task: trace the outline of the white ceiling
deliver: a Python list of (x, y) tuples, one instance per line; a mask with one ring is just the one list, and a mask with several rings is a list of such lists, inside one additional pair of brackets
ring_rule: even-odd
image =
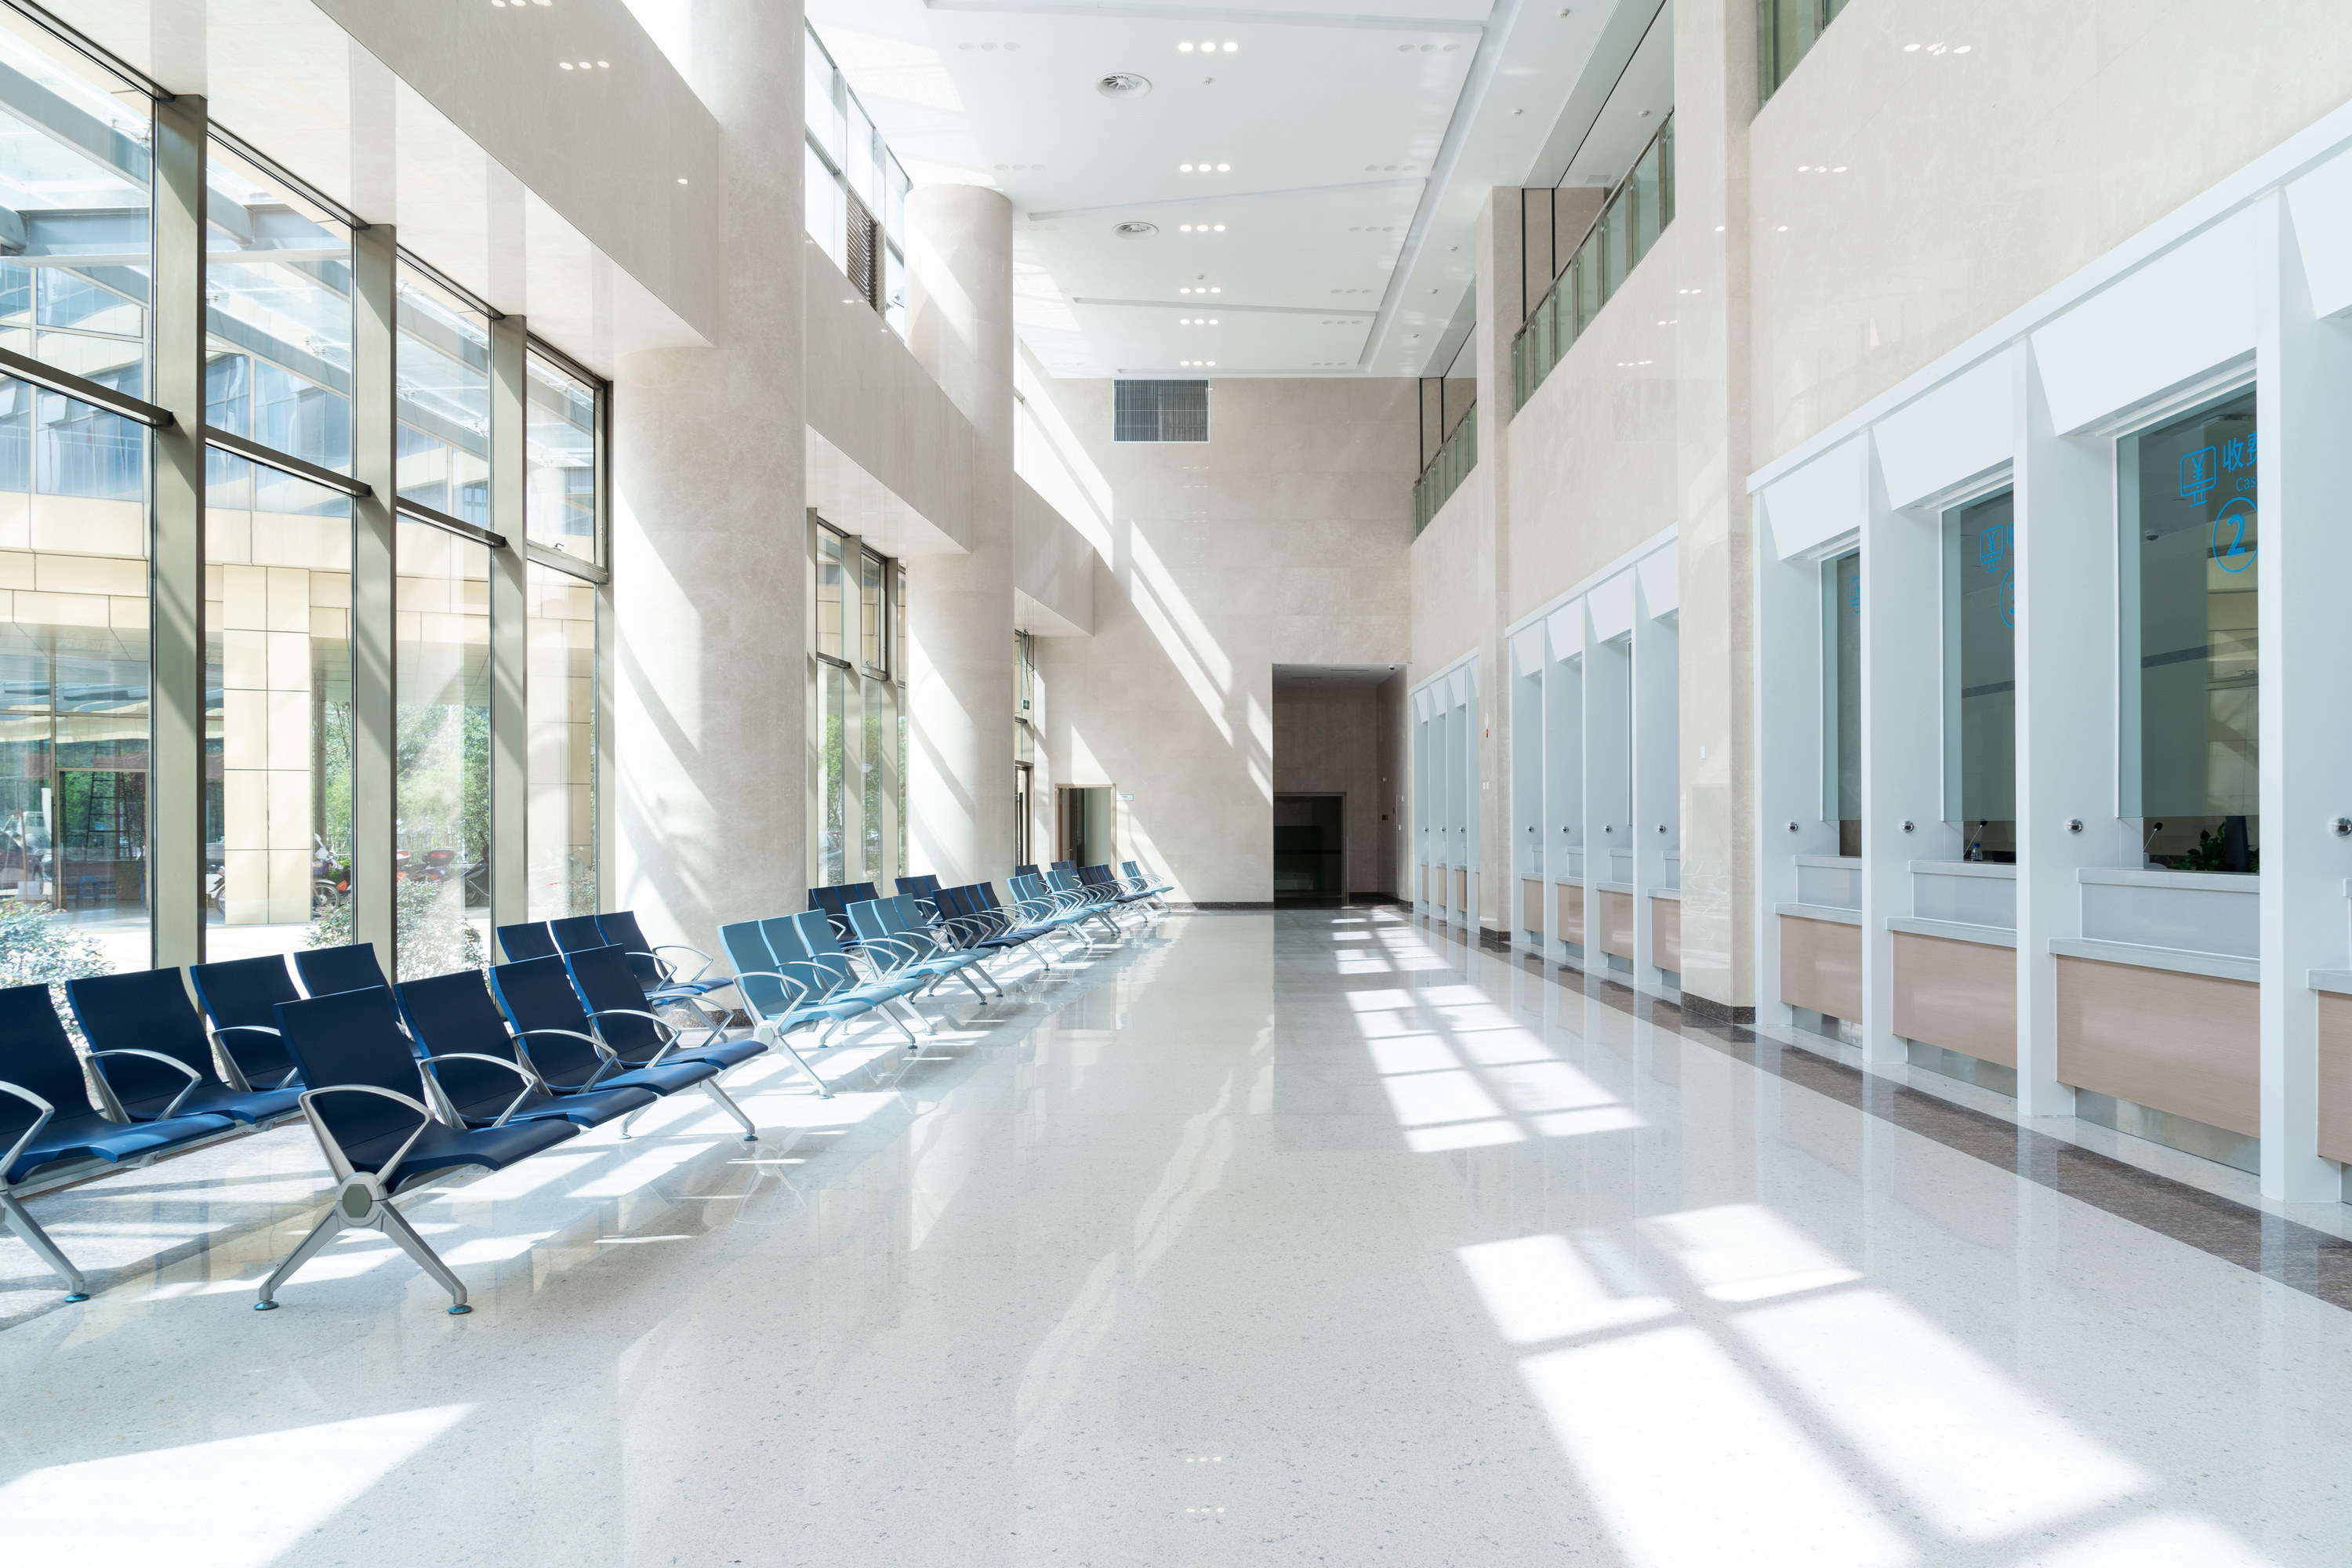
[[(917, 184), (956, 180), (1001, 187), (1015, 205), (1018, 328), (1042, 365), (1054, 375), (1176, 374), (1422, 374), (1472, 286), (1476, 217), (1491, 187), (1524, 184), (1555, 146), (1592, 148), (1566, 170), (1574, 184), (1619, 140), (1639, 146), (1671, 103), (1671, 79), (1625, 67), (1658, 0), (1590, 0), (1567, 5), (1520, 0), (1286, 0), (1283, 8), (1167, 0), (809, 0), (810, 18)], [(1114, 72), (1148, 78), (1150, 93), (1114, 100), (1096, 86)], [(1664, 92), (1636, 130), (1633, 97)], [(1184, 174), (1178, 165), (1205, 161), (1230, 171)], [(1223, 232), (1184, 233), (1183, 224), (1225, 225)], [(1117, 228), (1138, 222), (1155, 231), (1129, 237)]]

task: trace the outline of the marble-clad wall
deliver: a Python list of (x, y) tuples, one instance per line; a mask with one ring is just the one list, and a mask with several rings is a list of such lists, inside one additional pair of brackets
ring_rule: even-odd
[(1044, 737), (1056, 784), (1115, 786), (1121, 795), (1120, 849), (1150, 859), (1188, 901), (1263, 903), (1272, 900), (1274, 664), (1405, 664), (1409, 639), (1415, 386), (1409, 380), (1226, 379), (1212, 382), (1211, 440), (1204, 444), (1121, 444), (1112, 441), (1113, 387), (1108, 380), (1045, 380), (1038, 389), (1101, 480), (1109, 503), (1094, 573), (1092, 638), (1042, 637), (1039, 669), (1053, 694)]

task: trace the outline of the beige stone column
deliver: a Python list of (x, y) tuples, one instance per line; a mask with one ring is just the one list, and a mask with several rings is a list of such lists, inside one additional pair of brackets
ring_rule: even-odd
[(718, 924), (797, 910), (804, 885), (805, 655), (808, 614), (804, 566), (803, 7), (794, 0), (694, 0), (688, 81), (721, 125), (724, 182), (717, 267), (721, 316), (713, 349), (641, 352), (619, 361), (613, 396), (614, 767), (604, 781), (604, 808), (614, 821), (614, 901), (636, 910), (654, 942), (683, 941), (714, 952)]
[(1011, 205), (1002, 194), (972, 185), (939, 185), (914, 192), (907, 202), (910, 234), (908, 331), (911, 351), (975, 428), (966, 554), (917, 556), (908, 563), (910, 738), (908, 773), (912, 870), (937, 874), (946, 885), (1001, 879), (1010, 872), (1013, 835), (1013, 600), (1011, 526), (1014, 417)]
[(1512, 343), (1523, 321), (1522, 193), (1518, 186), (1491, 188), (1478, 220), (1475, 248), (1477, 317), (1473, 334), (1477, 383), (1477, 462), (1467, 481), (1476, 492), (1481, 581), (1493, 584), (1488, 616), (1480, 629), (1479, 730), (1469, 739), (1478, 749), (1479, 795), (1474, 805), (1479, 825), (1477, 921), (1482, 931), (1507, 943), (1520, 923), (1511, 913), (1518, 896), (1508, 803), (1512, 767), (1509, 706), (1513, 678), (1505, 628), (1512, 616), (1508, 445), (1515, 389), (1511, 366)]
[(1703, 1018), (1751, 1018), (1755, 997), (1755, 811), (1753, 510), (1744, 485), (1751, 468), (1748, 243), (1748, 125), (1756, 110), (1756, 27), (1748, 0), (1685, 0), (1675, 8), (1675, 213), (1673, 225), (1679, 326), (1675, 427), (1681, 658), (1682, 888), (1680, 940), (1684, 1004)]

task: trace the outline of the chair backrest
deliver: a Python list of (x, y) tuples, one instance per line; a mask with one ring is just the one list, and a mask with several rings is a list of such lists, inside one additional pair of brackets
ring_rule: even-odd
[[(415, 1100), (423, 1098), (421, 1076), (408, 1040), (398, 1026), (392, 992), (382, 986), (370, 990), (348, 991), (280, 1004), (275, 1010), (278, 1028), (307, 1083), (316, 1088), (341, 1085), (363, 1085), (390, 1090)], [(346, 1147), (414, 1129), (421, 1120), (413, 1110), (373, 1095), (323, 1095), (314, 1103), (317, 1113), (337, 1141)]]
[(893, 934), (883, 907), (884, 900), (869, 900), (849, 905), (846, 911), (853, 935), (861, 943)]
[(803, 948), (810, 959), (845, 976), (852, 973), (851, 966), (829, 919), (817, 919), (822, 911), (810, 910), (790, 917), (796, 929)]
[[(194, 1069), (206, 1085), (217, 1082), (201, 1018), (190, 1001), (179, 970), (160, 969), (70, 980), (67, 984), (68, 1000), (79, 1026), (94, 1050), (139, 1049), (167, 1055)], [(129, 1103), (170, 1099), (189, 1086), (187, 1079), (162, 1064), (133, 1057), (112, 1058), (98, 1065), (119, 1099)]]
[[(808, 987), (807, 1000), (818, 1000), (839, 989), (846, 979), (847, 961), (836, 957), (831, 963), (821, 959), (820, 952), (839, 953), (838, 944), (833, 942), (829, 919), (820, 911), (806, 911), (798, 915), (768, 918), (759, 922), (762, 934), (778, 962), (774, 967)], [(821, 931), (822, 949), (811, 945), (811, 931)]]
[(920, 908), (924, 909), (927, 922), (940, 913), (936, 901), (940, 889), (940, 881), (936, 875), (925, 875), (897, 878), (897, 887), (899, 893), (915, 899)]
[(278, 1004), (301, 999), (284, 954), (275, 954), (192, 966), (189, 973), (200, 1004), (218, 1035), (219, 1040), (249, 1083), (278, 1083), (295, 1065), (275, 1033), (261, 1033), (261, 1029), (275, 1030), (275, 1008)]
[(1058, 866), (1046, 875), (1045, 881), (1048, 888), (1056, 892), (1068, 892), (1077, 890), (1077, 879), (1074, 873)]
[[(583, 1083), (604, 1061), (585, 1037), (593, 1033), (562, 956), (553, 955), (496, 965), (489, 972), (489, 984), (501, 1012), (521, 1040), (521, 1047), (542, 1077), (560, 1084)], [(540, 1030), (568, 1031), (562, 1034), (534, 1034)]]
[(1121, 870), (1129, 880), (1141, 880), (1141, 874), (1137, 861), (1130, 859), (1121, 862)]
[(606, 944), (620, 946), (631, 955), (631, 965), (641, 984), (649, 990), (662, 983), (664, 974), (660, 961), (655, 956), (652, 944), (646, 939), (633, 911), (612, 911), (595, 917)]
[[(474, 970), (401, 983), (394, 994), (415, 1047), (429, 1056), (478, 1055), (517, 1060), (513, 1039), (483, 977)], [(436, 1069), (436, 1079), (448, 1098), (460, 1108), (492, 1102), (503, 1105), (524, 1087), (514, 1075), (481, 1063), (452, 1060)]]
[(947, 952), (940, 938), (925, 924), (921, 910), (914, 899), (902, 895), (875, 901), (887, 931), (912, 943), (919, 956), (929, 957)]
[(1105, 886), (1113, 884), (1115, 879), (1107, 865), (1100, 864), (1079, 868), (1079, 879), (1084, 885)]
[(1014, 879), (1034, 878), (1037, 873), (1038, 868), (1034, 863), (1014, 866), (1013, 873)]
[(1051, 864), (1051, 868), (1057, 871), (1073, 872), (1076, 869), (1076, 861), (1065, 860), (1058, 860)]
[(555, 956), (559, 951), (546, 921), (519, 923), (498, 926), (495, 932), (499, 949), (510, 963)]
[(792, 1009), (794, 993), (774, 979), (763, 977), (764, 972), (783, 972), (756, 921), (740, 921), (719, 927), (720, 949), (737, 976), (736, 990), (757, 1016), (769, 1019), (777, 1018)]
[[(90, 1114), (90, 1106), (80, 1064), (52, 1003), (48, 984), (39, 984), (0, 989), (0, 1078), (47, 1100), (59, 1120)], [(0, 1154), (40, 1112), (13, 1096), (0, 1095)]]
[(646, 997), (622, 949), (610, 945), (566, 952), (563, 957), (574, 986), (593, 1016), (596, 1031), (610, 1049), (625, 1061), (642, 1064), (659, 1052), (667, 1035), (649, 1015)]
[(602, 931), (600, 918), (593, 913), (561, 918), (546, 922), (556, 951), (564, 953), (611, 945), (613, 940)]
[(1043, 896), (1045, 889), (1042, 880), (1033, 873), (1017, 873), (1010, 879), (1010, 886), (1016, 900), (1024, 901), (1035, 900)]
[(350, 991), (387, 988), (388, 983), (372, 943), (353, 943), (338, 946), (298, 951), (292, 957), (305, 990), (313, 997)]
[(983, 910), (1000, 910), (1003, 906), (992, 883), (982, 882), (970, 885), (970, 890), (978, 908)]

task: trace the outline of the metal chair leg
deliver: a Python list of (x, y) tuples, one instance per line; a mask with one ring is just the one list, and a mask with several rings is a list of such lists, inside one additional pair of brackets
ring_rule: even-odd
[(833, 1095), (824, 1081), (784, 1036), (779, 1033), (772, 1042), (793, 1058), (814, 1086), (816, 1095), (822, 1099), (830, 1099)]
[(453, 1303), (447, 1310), (450, 1315), (463, 1315), (471, 1311), (462, 1282), (387, 1199), (378, 1202), (373, 1220), (373, 1226), (390, 1237), (451, 1295)]
[(705, 1079), (699, 1086), (745, 1129), (743, 1142), (756, 1142), (758, 1137), (757, 1130), (740, 1107), (719, 1085), (714, 1079)]
[(343, 1204), (347, 1188), (337, 1193), (336, 1199), (296, 1248), (274, 1269), (260, 1288), (254, 1310), (257, 1311), (276, 1310), (278, 1304), (274, 1298), (278, 1289), (327, 1243), (349, 1226), (357, 1223), (344, 1212)]
[(13, 1194), (0, 1191), (0, 1218), (26, 1242), (28, 1247), (68, 1285), (68, 1302), (86, 1300), (89, 1295), (85, 1278)]

